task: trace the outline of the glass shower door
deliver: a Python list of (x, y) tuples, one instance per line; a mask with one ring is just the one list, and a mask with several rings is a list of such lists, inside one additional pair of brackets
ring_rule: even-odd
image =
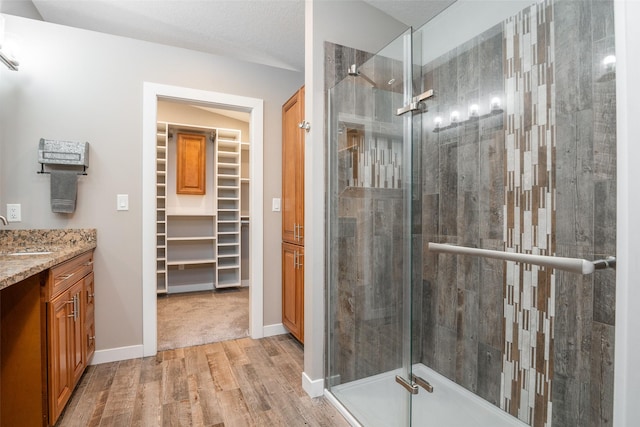
[(412, 32), (409, 30), (375, 55), (368, 55), (342, 46), (332, 45), (336, 78), (344, 77), (329, 91), (328, 206), (328, 277), (327, 312), (328, 320), (326, 385), (333, 396), (361, 423), (368, 426), (410, 426), (411, 396), (417, 389), (411, 380), (411, 273), (412, 113), (398, 114), (411, 97), (412, 75), (411, 58)]
[(585, 260), (585, 264), (605, 267), (616, 250), (616, 146), (614, 1), (545, 0), (532, 2), (456, 2), (423, 27), (422, 79), (425, 87), (436, 91), (422, 115), (421, 164), (415, 177), (422, 208), (421, 217), (415, 220), (416, 235), (421, 230), (422, 245), (416, 245), (414, 257), (422, 257), (422, 273), (414, 282), (414, 325), (414, 372), (432, 382), (434, 393), (420, 393), (413, 403), (414, 425), (543, 426), (609, 425), (613, 412), (613, 359), (615, 344), (615, 270), (610, 268), (584, 273), (532, 261), (534, 256), (556, 261), (561, 257)]

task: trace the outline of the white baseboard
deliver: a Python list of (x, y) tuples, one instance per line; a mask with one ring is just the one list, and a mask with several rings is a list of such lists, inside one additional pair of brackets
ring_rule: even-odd
[[(137, 345), (133, 346), (123, 347), (96, 351), (90, 363), (92, 365), (131, 359), (142, 358), (144, 354), (143, 351), (143, 345)], [(279, 324), (267, 325), (263, 327), (263, 336), (266, 337), (285, 334), (289, 333), (281, 323)]]
[(122, 347), (96, 351), (92, 359), (89, 364), (93, 365), (131, 359), (143, 358), (143, 345), (136, 345), (134, 346)]
[(302, 374), (302, 387), (307, 393), (311, 397), (318, 397), (323, 395), (324, 391), (324, 379), (320, 379), (314, 380), (310, 379), (304, 371)]
[(267, 325), (263, 326), (263, 337), (268, 337), (272, 336), (286, 334), (290, 332), (286, 329), (282, 323), (277, 324)]

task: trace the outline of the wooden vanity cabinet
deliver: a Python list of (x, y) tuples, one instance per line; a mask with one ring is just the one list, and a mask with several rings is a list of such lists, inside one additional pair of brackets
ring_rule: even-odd
[(47, 324), (46, 342), (47, 346), (47, 369), (48, 417), (49, 425), (54, 425), (64, 408), (84, 371), (95, 348), (93, 297), (93, 251), (75, 257), (49, 270), (49, 275), (44, 290)]
[(36, 274), (0, 291), (0, 426), (44, 426), (47, 421), (47, 401), (43, 386), (46, 380), (45, 355), (45, 339), (43, 331), (43, 316), (41, 300), (42, 283), (46, 280), (45, 274)]

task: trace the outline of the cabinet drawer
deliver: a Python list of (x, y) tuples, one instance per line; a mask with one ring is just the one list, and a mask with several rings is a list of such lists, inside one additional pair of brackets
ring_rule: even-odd
[(88, 251), (50, 269), (46, 296), (49, 301), (63, 292), (87, 274), (93, 270), (93, 251)]

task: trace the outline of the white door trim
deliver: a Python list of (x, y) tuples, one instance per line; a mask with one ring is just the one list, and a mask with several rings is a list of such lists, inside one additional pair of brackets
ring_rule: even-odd
[(143, 356), (151, 356), (157, 354), (157, 308), (156, 275), (156, 141), (157, 104), (158, 99), (184, 101), (242, 111), (250, 113), (250, 188), (249, 192), (251, 229), (250, 240), (250, 270), (249, 274), (250, 286), (249, 335), (255, 339), (263, 337), (263, 236), (263, 132), (264, 110), (262, 99), (253, 98), (175, 86), (144, 82), (143, 86), (142, 155), (142, 303), (143, 325)]

